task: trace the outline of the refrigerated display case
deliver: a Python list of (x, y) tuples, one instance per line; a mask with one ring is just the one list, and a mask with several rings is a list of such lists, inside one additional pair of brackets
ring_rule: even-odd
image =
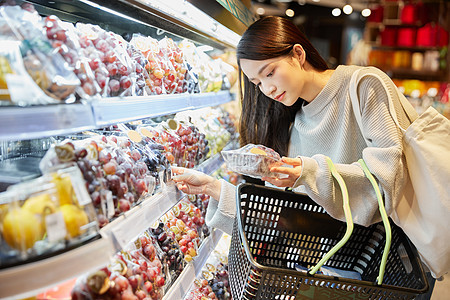
[[(39, 176), (39, 162), (55, 141), (64, 137), (123, 123), (170, 115), (186, 110), (217, 106), (234, 100), (234, 94), (224, 85), (218, 89), (167, 94), (100, 96), (73, 99), (45, 105), (23, 105), (19, 103), (0, 107), (0, 163), (2, 167), (0, 177), (5, 185), (13, 184)], [(219, 52), (233, 51), (240, 37), (186, 1), (159, 1), (155, 0), (117, 1), (96, 0), (60, 1), (34, 1), (15, 1), (19, 4), (32, 4), (41, 16), (56, 15), (61, 21), (96, 25), (109, 32), (114, 32), (128, 41), (134, 33), (159, 39), (167, 37), (177, 43), (188, 40), (196, 46), (207, 45)], [(17, 299), (34, 296), (46, 289), (91, 271), (104, 267), (116, 253), (131, 243), (145, 230), (178, 203), (184, 196), (170, 181), (156, 192), (100, 229), (97, 236), (74, 247), (52, 252), (31, 261), (27, 260), (14, 266), (0, 267), (0, 298)], [(167, 292), (163, 299), (181, 299), (201, 270), (207, 258), (221, 237), (221, 231), (213, 230), (200, 246), (197, 257), (189, 264)], [(224, 163), (219, 152), (197, 166), (199, 170), (211, 174)], [(0, 205), (7, 204), (0, 199)], [(228, 143), (227, 148), (234, 147)]]

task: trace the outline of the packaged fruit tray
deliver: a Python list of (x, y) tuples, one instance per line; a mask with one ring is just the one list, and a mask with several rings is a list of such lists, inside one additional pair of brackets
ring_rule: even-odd
[(281, 166), (282, 164), (280, 155), (272, 149), (261, 145), (248, 144), (240, 149), (223, 151), (221, 153), (229, 169), (237, 173), (238, 173), (260, 179), (265, 176), (270, 177), (275, 177), (280, 178), (282, 174), (271, 172), (270, 169), (275, 166)]

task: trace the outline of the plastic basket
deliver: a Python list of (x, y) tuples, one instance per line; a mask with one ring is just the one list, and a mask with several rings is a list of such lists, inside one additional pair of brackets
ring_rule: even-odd
[(342, 237), (346, 230), (346, 223), (331, 218), (322, 207), (305, 195), (249, 184), (241, 184), (237, 190), (237, 215), (233, 230), (232, 239), (229, 255), (229, 270), (230, 282), (233, 299), (393, 299), (412, 299), (428, 290), (428, 285), (423, 268), (415, 248), (400, 228), (391, 222), (392, 230), (392, 241), (382, 285), (375, 284), (383, 252), (385, 235), (383, 223), (379, 223), (368, 227), (354, 225), (353, 233), (345, 245), (324, 264), (327, 266), (347, 271), (357, 271), (361, 276), (361, 280), (317, 274), (312, 275), (305, 271), (297, 271), (294, 265), (298, 264), (308, 269), (313, 268), (319, 261)]

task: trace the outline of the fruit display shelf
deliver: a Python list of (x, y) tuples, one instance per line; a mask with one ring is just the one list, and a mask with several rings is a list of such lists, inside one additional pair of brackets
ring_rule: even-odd
[(1, 107), (0, 112), (0, 140), (21, 140), (48, 137), (56, 135), (63, 135), (102, 127), (123, 122), (166, 115), (185, 110), (218, 105), (234, 100), (233, 95), (228, 91), (194, 94), (179, 94), (155, 96), (125, 97), (113, 97), (90, 102), (86, 104), (65, 104), (22, 107)]
[(57, 105), (34, 106), (24, 107), (0, 107), (0, 140), (17, 140), (32, 139), (57, 135), (68, 134), (96, 128), (93, 114), (90, 106), (81, 104), (61, 104)]
[(101, 229), (102, 235), (111, 239), (117, 252), (126, 247), (130, 243), (135, 240), (138, 235), (146, 229), (174, 206), (183, 196), (181, 192), (176, 188), (174, 182), (170, 182), (165, 186), (159, 192), (145, 200), (137, 206), (126, 212), (112, 222)]
[[(104, 227), (100, 231), (100, 238), (66, 252), (37, 261), (5, 269), (0, 269), (0, 299), (20, 299), (33, 296), (40, 292), (70, 279), (100, 268), (108, 264), (112, 256), (122, 249), (162, 216), (183, 198), (184, 194), (178, 190), (173, 182), (169, 182), (154, 194)], [(205, 239), (199, 249), (197, 257), (191, 262), (171, 289), (165, 299), (182, 299), (177, 295), (183, 295), (191, 285), (195, 277), (193, 273), (198, 275), (207, 258), (220, 239), (222, 233), (218, 230), (212, 230), (211, 235)], [(216, 154), (197, 167), (201, 170), (210, 170), (221, 165), (223, 160), (220, 154)], [(226, 148), (230, 147), (229, 143)]]

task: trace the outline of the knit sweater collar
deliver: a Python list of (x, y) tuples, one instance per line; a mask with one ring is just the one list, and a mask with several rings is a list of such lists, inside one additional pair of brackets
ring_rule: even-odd
[(309, 103), (305, 101), (304, 105), (302, 106), (301, 111), (306, 114), (311, 116), (316, 114), (320, 112), (335, 96), (338, 92), (343, 86), (342, 78), (345, 78), (342, 73), (353, 72), (351, 69), (343, 65), (339, 65), (335, 70), (331, 76), (329, 80), (325, 86), (317, 96)]

